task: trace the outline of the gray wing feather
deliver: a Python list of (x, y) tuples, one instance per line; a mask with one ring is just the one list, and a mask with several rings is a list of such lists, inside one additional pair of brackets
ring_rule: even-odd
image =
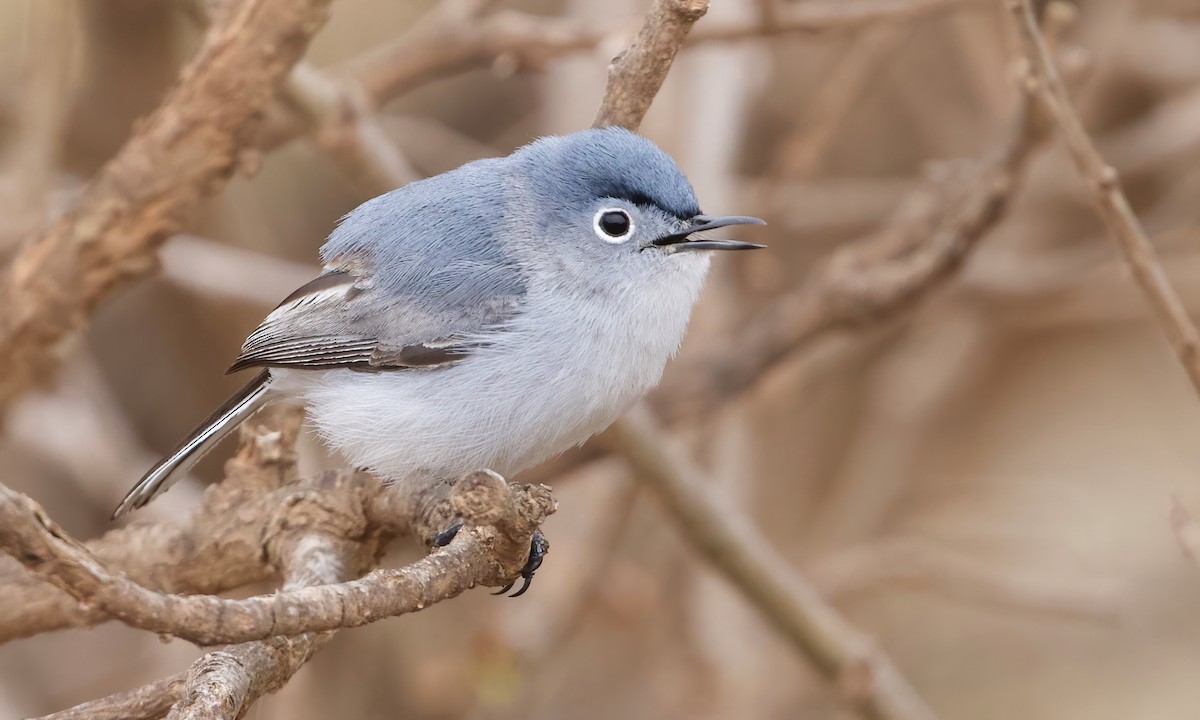
[(369, 371), (438, 367), (459, 362), (481, 343), (481, 335), (508, 320), (517, 310), (519, 295), (501, 292), (484, 301), (468, 305), (454, 303), (433, 307), (436, 298), (416, 298), (381, 290), (361, 260), (338, 260), (328, 266), (327, 271), (286, 298), (249, 336), (229, 372), (251, 367), (342, 368)]
[(342, 366), (364, 371), (438, 366), (462, 360), (490, 331), (515, 317), (526, 288), (522, 268), (513, 255), (513, 243), (502, 238), (511, 182), (505, 159), (478, 160), (450, 173), (418, 181), (364, 203), (344, 218), (322, 249), (326, 272), (291, 295), (251, 334), (232, 369), (254, 366), (329, 368)]

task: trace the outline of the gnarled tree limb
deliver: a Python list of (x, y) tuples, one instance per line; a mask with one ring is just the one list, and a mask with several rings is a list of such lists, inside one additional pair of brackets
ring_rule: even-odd
[[(244, 642), (279, 636), (357, 626), (422, 609), (480, 584), (499, 586), (516, 576), (527, 558), (531, 534), (554, 509), (554, 502), (545, 486), (509, 486), (500, 476), (485, 471), (468, 476), (455, 483), (448, 499), (422, 492), (406, 518), (444, 517), (443, 528), (450, 524), (449, 518), (462, 517), (468, 525), (449, 546), (403, 569), (375, 571), (364, 578), (340, 584), (310, 587), (240, 600), (225, 600), (210, 596), (184, 596), (153, 592), (108, 569), (81, 544), (62, 531), (32, 500), (0, 484), (0, 547), (30, 569), (82, 602), (133, 627), (179, 637), (203, 645)], [(360, 532), (345, 531), (343, 537), (357, 537), (368, 530), (363, 508), (329, 508), (330, 493), (306, 493), (298, 501), (323, 507), (314, 517), (351, 515), (364, 522)]]
[[(297, 413), (286, 414), (282, 433), (251, 424), (244, 432), (243, 447), (229, 465), (226, 481), (209, 489), (198, 518), (225, 512), (232, 524), (244, 519), (237, 506), (266, 518), (250, 525), (258, 539), (236, 552), (262, 555), (261, 565), (246, 568), (258, 577), (282, 574), (289, 582), (277, 597), (290, 598), (282, 612), (299, 614), (289, 621), (299, 634), (281, 638), (273, 632), (237, 636), (229, 628), (246, 626), (244, 622), (215, 622), (227, 635), (197, 636), (197, 617), (168, 613), (154, 620), (161, 630), (182, 625), (180, 636), (208, 642), (241, 641), (253, 636), (265, 639), (232, 646), (206, 657), (186, 676), (180, 675), (50, 716), (58, 718), (159, 718), (178, 700), (177, 717), (233, 717), (263, 694), (277, 690), (329, 639), (330, 632), (308, 632), (379, 620), (393, 613), (387, 606), (413, 612), (479, 583), (500, 584), (514, 575), (525, 561), (531, 532), (555, 506), (545, 487), (509, 486), (500, 477), (484, 471), (447, 487), (425, 488), (408, 492), (380, 492), (378, 482), (362, 474), (330, 473), (313, 480), (297, 480), (291, 448), (300, 421)], [(0, 547), (81, 596), (97, 600), (83, 617), (93, 623), (127, 611), (144, 619), (136, 604), (157, 597), (155, 608), (230, 607), (217, 598), (168, 596), (148, 591), (108, 571), (89, 552), (48, 521), (32, 501), (0, 485)], [(376, 563), (386, 540), (396, 533), (410, 533), (426, 540), (459, 517), (469, 524), (451, 546), (436, 556), (442, 564), (420, 563), (406, 570), (377, 573), (356, 584), (326, 585), (337, 598), (338, 608), (313, 606), (297, 595), (301, 588), (354, 578)], [(92, 595), (84, 595), (72, 583), (82, 578)], [(182, 541), (220, 542), (200, 534)], [(432, 589), (405, 593), (415, 583)], [(317, 609), (314, 626), (306, 618)], [(63, 594), (44, 583), (47, 592)]]
[[(312, 506), (301, 501), (312, 492), (323, 493), (332, 507), (363, 505), (380, 490), (378, 481), (364, 474), (344, 473), (302, 480), (298, 478), (292, 449), (300, 426), (299, 414), (290, 413), (250, 423), (243, 428), (243, 442), (236, 456), (226, 464), (226, 480), (208, 489), (198, 510), (183, 523), (136, 523), (85, 543), (85, 550), (111, 571), (149, 590), (175, 594), (214, 594), (278, 576), (278, 569), (270, 564), (265, 543), (280, 526), (312, 523)], [(26, 570), (10, 557), (0, 557), (0, 643), (57, 629), (95, 625), (112, 619), (96, 606), (87, 606)], [(405, 528), (396, 524), (378, 525), (376, 543)]]
[[(179, 699), (168, 715), (169, 720), (233, 720), (261, 696), (280, 688), (333, 636), (332, 632), (302, 634), (295, 637), (278, 637), (231, 647), (205, 655), (189, 668), (186, 682), (179, 692)], [(335, 522), (332, 527), (287, 527), (271, 545), (272, 561), (284, 567), (285, 590), (344, 581), (362, 573), (365, 569), (355, 539), (340, 533)]]
[(260, 119), (290, 69), (324, 21), (330, 0), (249, 0), (232, 5), (208, 31), (199, 50), (181, 72), (180, 78), (156, 112), (141, 122), (133, 136), (90, 184), (73, 210), (21, 250), (0, 282), (0, 359), (0, 406), (56, 366), (57, 346), (81, 328), (93, 308), (112, 291), (147, 273), (154, 265), (154, 251), (164, 239), (181, 228), (184, 217), (202, 197), (218, 190), (239, 165), (252, 159), (247, 153)]

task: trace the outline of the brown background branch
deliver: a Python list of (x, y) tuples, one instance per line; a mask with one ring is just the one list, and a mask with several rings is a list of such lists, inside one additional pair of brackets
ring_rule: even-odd
[[(623, 28), (600, 28), (568, 18), (544, 17), (508, 10), (478, 16), (434, 11), (431, 19), (401, 39), (344, 62), (330, 72), (320, 74), (325, 87), (319, 88), (309, 78), (297, 77), (291, 85), (307, 123), (269, 127), (262, 140), (263, 149), (272, 149), (294, 138), (307, 127), (316, 129), (318, 142), (332, 151), (336, 161), (346, 164), (351, 177), (363, 177), (371, 190), (381, 191), (380, 180), (397, 187), (403, 176), (392, 172), (396, 160), (381, 162), (373, 155), (391, 156), (395, 151), (378, 142), (372, 129), (357, 138), (350, 126), (357, 122), (373, 123), (369, 114), (387, 103), (432, 81), (501, 62), (514, 65), (514, 70), (542, 70), (552, 61), (574, 54), (598, 51), (607, 42), (621, 37)], [(866, 25), (931, 15), (965, 7), (983, 5), (983, 0), (856, 0), (852, 2), (807, 2), (771, 20), (704, 25), (684, 37), (684, 45), (747, 41), (766, 37), (854, 30)], [(687, 17), (687, 1), (675, 4)], [(303, 74), (311, 76), (313, 68), (302, 66)], [(364, 153), (360, 143), (366, 143), (373, 153)]]
[(187, 678), (186, 673), (181, 673), (150, 683), (134, 690), (84, 703), (69, 709), (43, 716), (36, 720), (153, 720), (164, 717), (173, 707), (185, 685)]
[(609, 64), (607, 87), (593, 123), (595, 127), (614, 125), (634, 129), (638, 128), (653, 99), (657, 94), (677, 54), (693, 24), (708, 11), (708, 0), (657, 0), (651, 7), (647, 18), (629, 46)]
[(1003, 220), (1026, 167), (1045, 134), (1044, 122), (1026, 106), (1021, 106), (1001, 148), (976, 163), (947, 167), (942, 176), (904, 199), (897, 212), (880, 233), (838, 250), (795, 290), (780, 297), (751, 320), (741, 336), (727, 348), (690, 361), (691, 366), (672, 374), (653, 396), (655, 407), (670, 421), (704, 417), (728, 399), (749, 389), (773, 368), (816, 339), (836, 330), (860, 329), (904, 314), (926, 295), (953, 278), (980, 241)]
[(1030, 87), (1053, 118), (1076, 167), (1086, 183), (1093, 203), (1105, 223), (1191, 382), (1196, 393), (1200, 396), (1200, 335), (1168, 278), (1154, 248), (1121, 188), (1118, 172), (1101, 157), (1072, 107), (1066, 90), (1040, 32), (1030, 0), (1009, 0), (1030, 72), (1028, 80)]
[(0, 368), (0, 408), (20, 391), (54, 369), (61, 343), (79, 330), (102, 297), (144, 275), (154, 267), (154, 250), (171, 234), (180, 230), (187, 213), (205, 196), (218, 191), (238, 167), (249, 162), (247, 150), (259, 121), (290, 69), (324, 21), (330, 0), (250, 0), (234, 5), (211, 30), (161, 107), (139, 125), (138, 131), (91, 183), (71, 212), (23, 248), (0, 282)]
[(886, 654), (875, 642), (848, 623), (803, 577), (793, 570), (749, 519), (741, 514), (733, 503), (715, 496), (703, 479), (703, 472), (673, 445), (666, 431), (643, 406), (628, 412), (613, 428), (613, 439), (642, 482), (649, 485), (694, 548), (747, 598), (829, 682), (844, 699), (865, 717), (898, 720), (932, 720), (936, 717)]
[[(624, 414), (609, 431), (618, 449), (632, 465), (639, 480), (649, 485), (689, 542), (711, 566), (727, 578), (772, 625), (776, 626), (863, 717), (893, 720), (934, 720), (935, 715), (883, 651), (841, 617), (773, 548), (749, 519), (740, 514), (732, 503), (722, 502), (710, 494), (699, 467), (672, 445), (667, 431), (642, 404)], [(676, 0), (657, 0), (630, 48), (616, 58), (610, 67), (605, 96), (594, 122), (596, 126), (615, 124), (637, 131), (692, 23), (707, 11), (707, 2), (680, 3)], [(1001, 192), (997, 204), (1008, 196)]]

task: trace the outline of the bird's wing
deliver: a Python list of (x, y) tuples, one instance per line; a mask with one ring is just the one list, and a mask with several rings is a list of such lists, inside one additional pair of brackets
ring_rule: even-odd
[[(485, 335), (517, 314), (522, 288), (510, 282), (498, 285), (492, 292), (474, 293), (466, 303), (462, 293), (405, 294), (403, 287), (381, 287), (371, 267), (360, 258), (338, 258), (327, 264), (325, 272), (290, 295), (250, 334), (229, 373), (249, 367), (342, 368), (371, 371), (437, 367), (461, 361), (487, 340)], [(458, 277), (459, 282), (487, 282), (486, 275), (479, 278)], [(430, 283), (418, 283), (428, 289)]]

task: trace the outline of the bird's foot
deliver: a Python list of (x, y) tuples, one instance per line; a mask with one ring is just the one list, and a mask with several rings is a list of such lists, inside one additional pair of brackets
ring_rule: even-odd
[[(522, 587), (509, 597), (517, 597), (525, 593), (529, 588), (535, 573), (540, 567), (549, 549), (549, 544), (539, 529), (531, 536), (530, 549), (528, 558), (518, 577), (523, 580)], [(432, 543), (433, 547), (438, 548), (447, 546), (456, 536), (465, 524), (460, 520), (434, 536)], [(517, 583), (516, 578), (493, 595), (501, 595), (506, 593)]]
[(435, 535), (432, 541), (432, 546), (436, 548), (445, 547), (453, 540), (464, 525), (464, 521), (460, 519), (449, 527)]
[[(523, 579), (522, 587), (509, 597), (517, 597), (525, 593), (530, 586), (534, 574), (541, 565), (549, 549), (549, 544), (539, 529), (532, 535), (528, 559), (520, 573), (519, 578)], [(516, 583), (515, 579), (492, 595), (501, 595), (507, 593)]]

